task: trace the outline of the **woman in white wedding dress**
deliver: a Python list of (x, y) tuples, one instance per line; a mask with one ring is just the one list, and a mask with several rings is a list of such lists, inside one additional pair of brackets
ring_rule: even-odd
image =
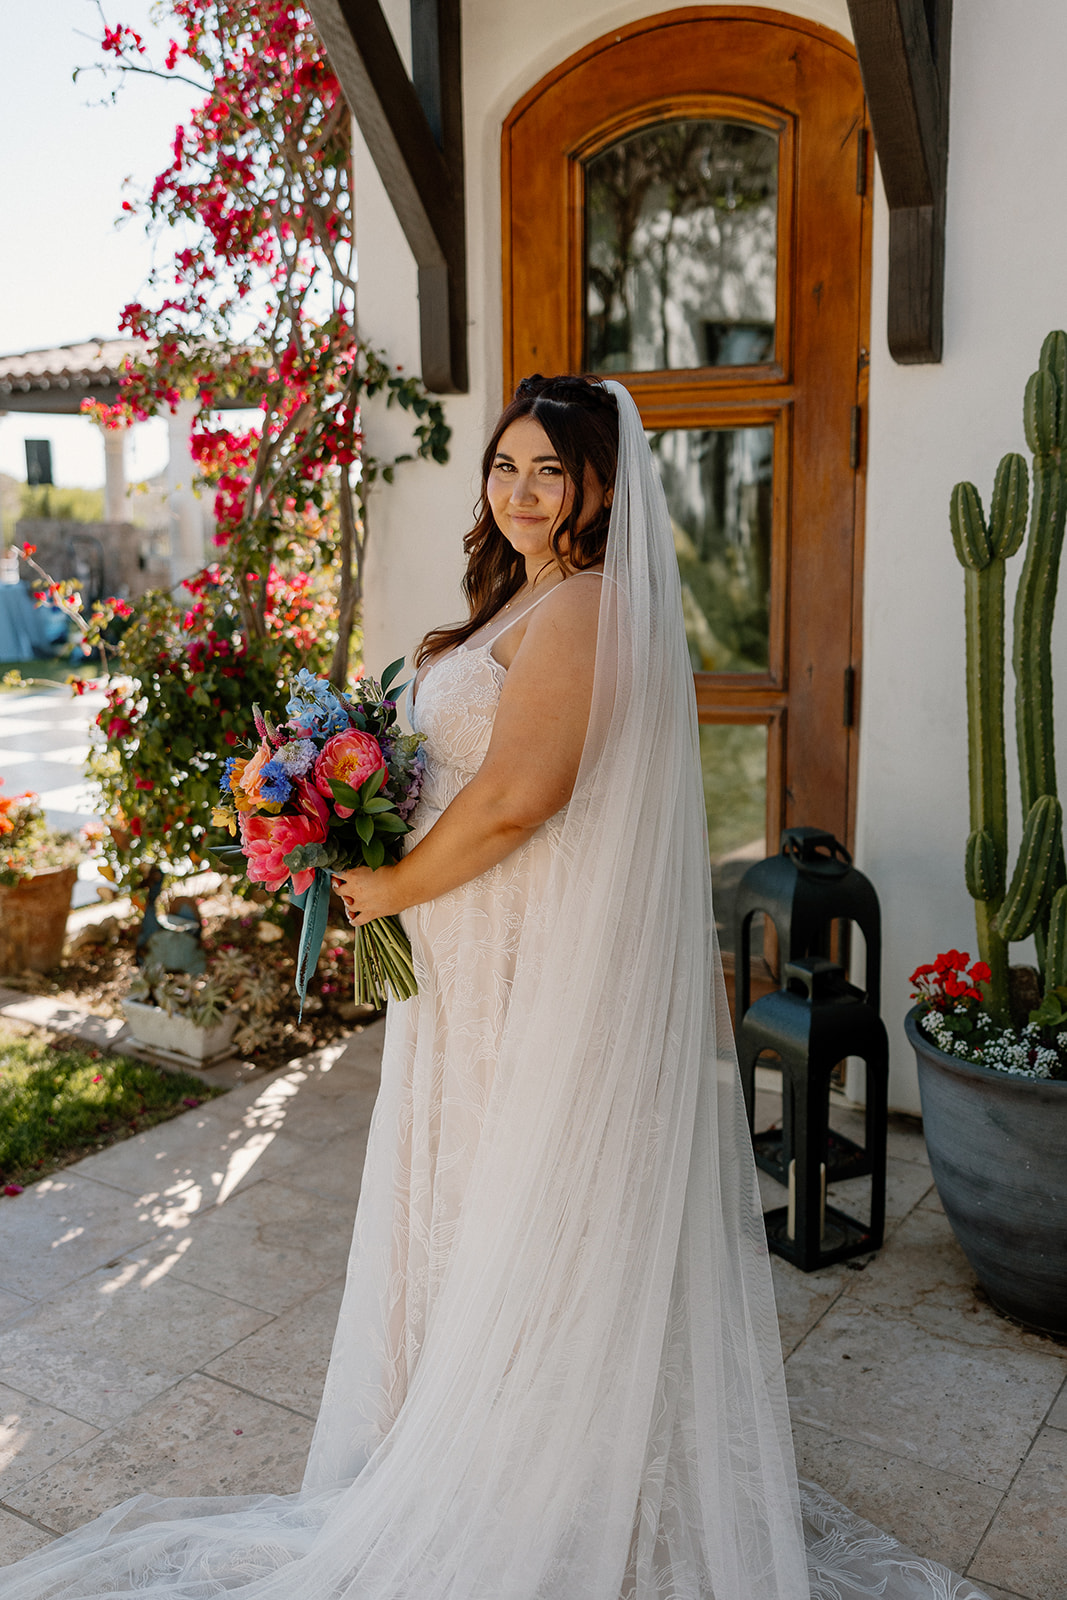
[(657, 1600), (829, 1600), (981, 1600), (975, 1588), (856, 1519), (809, 1485), (798, 1496), (767, 1254), (714, 937), (692, 685), (669, 518), (634, 403), (620, 385), (534, 378), (522, 385), (489, 442), (479, 523), (467, 540), (469, 623), (428, 636), (415, 689), (415, 721), (426, 737), (427, 777), (407, 855), (395, 869), (344, 874), (342, 889), (355, 920), (400, 910), (413, 940), (419, 995), (391, 1008), (344, 1303), (303, 1488), (298, 1495), (174, 1501), (143, 1495), (0, 1573), (2, 1600), (209, 1600)]

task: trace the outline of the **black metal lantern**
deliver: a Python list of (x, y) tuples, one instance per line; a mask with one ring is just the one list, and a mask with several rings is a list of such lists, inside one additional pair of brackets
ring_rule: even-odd
[[(737, 894), (737, 1042), (742, 1084), (757, 1164), (789, 1188), (789, 1204), (765, 1215), (770, 1248), (806, 1271), (879, 1248), (884, 1236), (888, 1071), (888, 1041), (879, 1014), (880, 914), (876, 892), (833, 835), (811, 828), (785, 830), (780, 854), (755, 865), (743, 877)], [(866, 1064), (865, 1143), (861, 1146), (829, 1129), (831, 1077), (838, 1063), (853, 1055)], [(781, 987), (750, 1005), (751, 927), (757, 911), (770, 918), (777, 932), (781, 962)], [(782, 1077), (782, 1128), (754, 1133), (755, 1065), (768, 1052)], [(843, 967), (829, 958), (834, 924), (841, 926), (841, 948), (847, 947), (846, 931), (855, 921), (866, 942), (866, 992), (847, 982)], [(867, 1225), (826, 1204), (827, 1184), (869, 1174), (871, 1178), (870, 1218)]]

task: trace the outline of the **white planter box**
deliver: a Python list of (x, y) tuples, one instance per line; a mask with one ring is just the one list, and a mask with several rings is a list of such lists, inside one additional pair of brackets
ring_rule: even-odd
[(235, 1009), (211, 1028), (203, 1028), (186, 1017), (168, 1014), (157, 1006), (127, 998), (121, 1003), (135, 1042), (169, 1060), (202, 1067), (228, 1055), (239, 1020), (239, 1012)]

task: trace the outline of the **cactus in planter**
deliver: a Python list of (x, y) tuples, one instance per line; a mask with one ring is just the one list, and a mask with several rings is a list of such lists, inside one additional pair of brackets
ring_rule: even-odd
[(1038, 370), (1028, 380), (1024, 401), (1024, 426), (1028, 444), (1034, 455), (1034, 485), (1029, 537), (1015, 605), (1013, 644), (1016, 720), (1024, 835), (1006, 904), (1000, 914), (1000, 928), (1005, 938), (1016, 941), (1033, 931), (1046, 992), (1064, 981), (1064, 939), (1055, 939), (1057, 973), (1049, 969), (1048, 937), (1054, 899), (1065, 883), (1061, 814), (1056, 793), (1051, 636), (1067, 506), (1067, 486), (1064, 482), (1067, 438), (1067, 334), (1054, 330), (1043, 343)]
[(998, 467), (987, 525), (976, 488), (967, 482), (955, 485), (951, 502), (951, 524), (956, 553), (965, 568), (969, 763), (971, 831), (966, 849), (966, 882), (975, 903), (979, 950), (992, 972), (986, 1008), (998, 1023), (1008, 1022), (1007, 944), (1034, 934), (1046, 997), (1067, 983), (1067, 896), (1061, 804), (1056, 791), (1051, 654), (1051, 634), (1067, 506), (1067, 334), (1056, 330), (1044, 340), (1038, 369), (1026, 384), (1023, 427), (1034, 458), (1029, 536), (1014, 610), (1012, 656), (1016, 682), (1015, 707), (1024, 829), (1010, 885), (1005, 889), (1007, 846), (1003, 686), (1005, 562), (1019, 549), (1027, 524), (1028, 474), (1022, 455), (1006, 455)]
[(1004, 691), (1004, 585), (1006, 560), (1018, 550), (1026, 525), (1028, 488), (1026, 464), (1020, 455), (1007, 455), (998, 466), (987, 524), (977, 490), (970, 482), (955, 485), (950, 508), (953, 543), (965, 573), (970, 815), (971, 829), (966, 848), (966, 882), (975, 904), (979, 951), (991, 971), (989, 1007), (998, 1020), (1007, 1018), (1007, 942), (994, 923), (1003, 901), (1007, 856), (1007, 800), (1003, 705)]

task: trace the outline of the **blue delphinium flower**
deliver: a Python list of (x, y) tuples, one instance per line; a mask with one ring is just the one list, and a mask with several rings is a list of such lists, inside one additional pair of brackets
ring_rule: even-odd
[(317, 677), (305, 668), (300, 670), (290, 684), (292, 695), (286, 706), (293, 731), (302, 736), (324, 736), (349, 729), (351, 723), (347, 705), (328, 681)]
[(269, 802), (283, 803), (291, 796), (292, 784), (286, 770), (276, 758), (262, 766), (260, 773), (260, 792), (263, 799)]
[(219, 783), (220, 792), (225, 795), (231, 794), (231, 777), (237, 758), (230, 757), (225, 760), (221, 777)]

